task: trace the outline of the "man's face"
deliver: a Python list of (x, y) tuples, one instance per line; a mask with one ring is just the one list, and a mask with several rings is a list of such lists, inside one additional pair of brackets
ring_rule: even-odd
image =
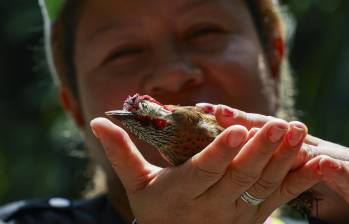
[[(259, 40), (250, 14), (243, 0), (134, 0), (106, 0), (92, 1), (88, 0), (83, 7), (77, 28), (75, 59), (80, 100), (80, 109), (86, 123), (84, 130), (86, 141), (90, 148), (101, 148), (90, 132), (88, 122), (98, 116), (103, 116), (105, 111), (116, 109), (120, 109), (125, 98), (136, 93), (149, 95), (166, 104), (193, 105), (198, 102), (205, 102), (226, 104), (236, 108), (251, 112), (270, 114), (275, 113), (275, 92), (272, 86), (268, 85), (270, 76)], [(137, 146), (150, 162), (160, 165), (166, 164), (156, 151), (147, 146)]]

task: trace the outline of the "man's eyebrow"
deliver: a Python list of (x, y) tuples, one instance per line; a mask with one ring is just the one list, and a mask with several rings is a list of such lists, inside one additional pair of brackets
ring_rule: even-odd
[(94, 31), (91, 33), (87, 39), (87, 42), (90, 43), (103, 34), (107, 33), (108, 32), (112, 32), (116, 33), (118, 32), (123, 33), (126, 28), (128, 29), (132, 27), (133, 28), (138, 28), (143, 25), (140, 23), (142, 22), (138, 22), (134, 21), (136, 22), (130, 22), (125, 24), (116, 22), (110, 22), (103, 25), (99, 27)]
[(190, 11), (199, 6), (211, 4), (217, 4), (217, 1), (219, 0), (196, 0), (192, 1), (188, 1), (182, 5), (178, 7), (177, 12), (178, 14), (182, 14), (188, 11)]

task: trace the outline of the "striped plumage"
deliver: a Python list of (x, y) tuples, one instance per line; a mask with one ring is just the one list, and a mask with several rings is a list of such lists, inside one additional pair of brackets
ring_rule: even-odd
[(206, 113), (199, 107), (187, 106), (163, 105), (152, 98), (148, 96), (142, 96), (136, 95), (126, 100), (122, 111), (112, 111), (105, 113), (110, 117), (120, 120), (124, 126), (140, 139), (152, 145), (157, 148), (163, 157), (173, 165), (177, 165), (181, 164), (203, 149), (216, 138), (215, 137), (223, 131), (223, 128), (218, 125), (215, 118), (212, 114)]

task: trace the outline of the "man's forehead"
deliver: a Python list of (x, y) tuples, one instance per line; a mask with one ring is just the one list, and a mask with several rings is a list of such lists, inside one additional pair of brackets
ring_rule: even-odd
[[(56, 20), (66, 1), (67, 0), (38, 0), (42, 10), (43, 14), (47, 16), (50, 21), (54, 22)], [(194, 7), (205, 4), (214, 4), (219, 2), (223, 2), (227, 1), (232, 2), (235, 0), (179, 0), (173, 1), (171, 0), (167, 2), (174, 4), (172, 3), (174, 3), (178, 5), (176, 8), (178, 7), (178, 11), (180, 12), (182, 11), (189, 10)], [(137, 1), (143, 1), (141, 0), (127, 0), (137, 3)], [(161, 3), (164, 3), (168, 0), (162, 0)], [(149, 1), (146, 1), (148, 4), (149, 5)], [(152, 2), (156, 4), (156, 3), (152, 1)]]
[[(90, 12), (80, 18), (88, 18), (88, 21), (85, 30), (90, 30), (86, 36), (89, 42), (96, 37), (107, 32), (119, 33), (123, 33), (125, 29), (137, 29), (144, 25), (145, 21), (151, 17), (146, 17), (147, 19), (141, 18), (142, 12), (140, 11), (146, 11), (147, 16), (150, 12), (159, 12), (151, 15), (155, 17), (160, 18), (162, 14), (170, 18), (180, 21), (183, 16), (200, 9), (206, 10), (205, 12), (210, 11), (210, 15), (216, 14), (225, 15), (227, 12), (222, 13), (223, 8), (226, 12), (228, 10), (227, 4), (232, 5), (232, 2), (241, 3), (243, 0), (175, 0), (177, 1), (169, 0), (152, 0), (151, 3), (147, 0), (129, 0), (125, 2), (122, 0), (101, 0), (97, 1), (91, 1), (86, 5), (90, 5), (84, 9), (90, 8), (86, 11)], [(195, 16), (199, 15), (203, 16), (201, 11), (195, 14)], [(241, 8), (240, 6), (238, 11), (241, 12)], [(98, 13), (97, 11), (99, 7), (100, 11)], [(236, 10), (235, 14), (239, 14)], [(97, 17), (99, 19), (91, 19)], [(160, 12), (159, 10), (164, 10)]]

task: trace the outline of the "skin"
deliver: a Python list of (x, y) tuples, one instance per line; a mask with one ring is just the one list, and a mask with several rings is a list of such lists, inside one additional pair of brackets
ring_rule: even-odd
[[(227, 104), (246, 111), (262, 114), (275, 114), (277, 93), (275, 85), (266, 86), (267, 81), (273, 82), (257, 33), (247, 8), (242, 0), (220, 0), (214, 1), (182, 0), (174, 1), (166, 0), (144, 1), (101, 0), (84, 2), (76, 32), (75, 60), (79, 98), (75, 97), (64, 83), (60, 89), (62, 104), (75, 120), (81, 131), (92, 156), (104, 169), (107, 175), (108, 195), (116, 211), (129, 223), (134, 216), (142, 223), (261, 223), (278, 207), (318, 182), (320, 178), (314, 171), (320, 166), (316, 159), (298, 166), (291, 172), (307, 130), (303, 124), (275, 120), (269, 121), (259, 130), (238, 126), (231, 126), (209, 146), (182, 166), (175, 168), (162, 168), (168, 165), (156, 151), (126, 133), (123, 129), (103, 118), (92, 120), (90, 130), (89, 121), (96, 117), (103, 116), (104, 112), (120, 107), (126, 96), (137, 93), (150, 95), (168, 104), (192, 105), (202, 101)], [(245, 191), (267, 200), (259, 206), (251, 206), (241, 200), (240, 195)], [(276, 133), (270, 134), (275, 127)], [(233, 143), (232, 139), (241, 139)]]
[[(320, 147), (325, 155), (320, 155), (315, 157), (314, 161), (317, 165), (317, 175), (321, 178), (323, 182), (313, 187), (312, 189), (316, 196), (322, 200), (317, 201), (317, 206), (313, 208), (312, 214), (329, 223), (347, 223), (348, 218), (349, 200), (349, 195), (348, 191), (349, 187), (348, 179), (349, 171), (349, 163), (347, 159), (348, 149), (347, 147), (342, 146), (308, 135), (304, 142), (307, 144)], [(223, 105), (215, 105), (207, 103), (198, 103), (197, 106), (204, 108), (208, 111), (211, 111), (216, 117), (219, 124), (224, 127), (235, 125), (242, 125), (252, 130), (258, 130), (267, 123), (276, 118), (269, 116), (265, 116), (260, 114), (248, 113)], [(307, 160), (306, 156), (302, 156), (298, 161), (299, 162)], [(332, 153), (336, 156), (342, 160), (330, 157)], [(227, 110), (230, 111), (228, 116), (223, 112)]]
[[(269, 73), (269, 71), (260, 71), (258, 63), (265, 63), (262, 50), (249, 14), (242, 1), (219, 1), (214, 4), (206, 0), (204, 6), (200, 4), (186, 12), (179, 14), (188, 1), (177, 1), (173, 3), (159, 1), (152, 3), (152, 8), (147, 1), (130, 1), (126, 2), (107, 0), (99, 2), (87, 1), (79, 21), (77, 32), (77, 41), (75, 58), (79, 91), (80, 95), (78, 112), (84, 119), (84, 128), (88, 127), (88, 122), (97, 116), (103, 115), (105, 111), (120, 107), (126, 97), (135, 93), (148, 94), (168, 104), (192, 105), (203, 100), (222, 103), (258, 113), (274, 113), (276, 109), (275, 101), (268, 95), (264, 94), (266, 88), (260, 80), (261, 73)], [(146, 159), (158, 165), (165, 165), (159, 156), (155, 153), (149, 156), (145, 155)], [(217, 29), (204, 34), (206, 27), (198, 28), (203, 23), (210, 29)], [(207, 21), (201, 14), (217, 19)], [(91, 146), (99, 145), (95, 139)], [(234, 83), (234, 88), (230, 87), (227, 83)], [(88, 135), (91, 130), (84, 130)], [(254, 88), (259, 91), (249, 91)], [(159, 15), (158, 11), (165, 12)], [(115, 54), (120, 56), (110, 57)]]

